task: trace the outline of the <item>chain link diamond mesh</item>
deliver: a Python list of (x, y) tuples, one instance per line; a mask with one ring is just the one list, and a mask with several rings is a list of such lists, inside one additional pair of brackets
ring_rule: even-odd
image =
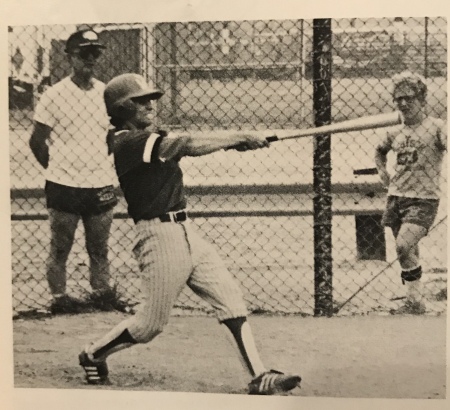
[[(312, 127), (314, 123), (313, 100), (313, 22), (309, 20), (246, 21), (133, 24), (99, 24), (93, 26), (106, 48), (98, 63), (95, 77), (104, 82), (123, 72), (138, 72), (166, 92), (157, 105), (157, 119), (161, 129), (203, 132), (213, 129), (290, 129)], [(313, 137), (273, 143), (269, 149), (242, 154), (230, 151), (182, 161), (189, 198), (189, 209), (194, 222), (217, 247), (232, 272), (242, 285), (250, 311), (311, 315), (314, 308)], [(13, 309), (15, 313), (48, 308), (51, 298), (46, 278), (46, 266), (50, 243), (50, 230), (44, 194), (44, 175), (29, 147), (35, 107), (44, 91), (68, 75), (71, 70), (63, 49), (67, 36), (82, 26), (55, 25), (9, 27), (9, 101)], [(396, 311), (405, 297), (392, 233), (380, 227), (380, 215), (384, 208), (386, 193), (374, 172), (374, 148), (385, 130), (369, 130), (356, 133), (331, 135), (332, 267), (335, 314), (359, 314)], [(391, 76), (405, 69), (418, 72), (425, 77), (428, 88), (427, 114), (447, 120), (447, 46), (446, 19), (422, 18), (332, 19), (331, 113), (333, 122), (392, 111)], [(444, 313), (446, 304), (447, 262), (446, 170), (444, 166), (442, 182), (443, 194), (436, 222), (421, 243), (421, 258), (424, 270), (425, 294), (432, 313)], [(132, 251), (136, 235), (120, 190), (109, 240), (110, 278), (130, 306), (139, 300), (139, 273)], [(67, 285), (69, 293), (80, 296), (90, 292), (88, 255), (85, 248), (84, 229), (80, 222), (67, 263)], [(210, 311), (187, 287), (176, 303), (185, 314), (192, 310)], [(74, 159), (89, 162), (89, 151)]]

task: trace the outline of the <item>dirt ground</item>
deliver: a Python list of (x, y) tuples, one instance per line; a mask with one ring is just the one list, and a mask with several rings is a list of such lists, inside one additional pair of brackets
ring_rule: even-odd
[[(289, 316), (255, 316), (249, 318), (262, 357), (267, 367), (300, 374), (303, 379), (301, 389), (295, 389), (290, 395), (308, 397), (445, 399), (446, 391), (446, 317), (390, 316), (366, 316), (321, 318)], [(83, 372), (77, 361), (77, 355), (84, 345), (105, 332), (126, 316), (118, 313), (97, 313), (73, 316), (62, 316), (37, 320), (14, 320), (14, 375), (16, 388), (96, 389), (110, 389), (119, 390), (245, 394), (249, 377), (243, 369), (223, 327), (213, 317), (172, 317), (163, 334), (147, 345), (139, 345), (110, 357), (108, 361), (113, 385), (100, 387), (85, 385)]]

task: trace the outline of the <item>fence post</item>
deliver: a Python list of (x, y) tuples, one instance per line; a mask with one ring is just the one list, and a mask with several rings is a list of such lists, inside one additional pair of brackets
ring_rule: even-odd
[[(314, 295), (315, 302), (314, 311), (314, 316), (332, 316), (333, 310), (332, 263), (332, 220), (331, 207), (332, 203), (331, 192), (331, 143), (329, 134), (322, 134), (314, 138), (313, 171), (314, 197), (313, 201), (314, 205)], [(331, 19), (313, 19), (313, 53), (312, 57), (313, 75), (313, 108), (315, 120), (315, 126), (322, 126), (331, 123), (331, 66), (332, 62), (331, 47)]]

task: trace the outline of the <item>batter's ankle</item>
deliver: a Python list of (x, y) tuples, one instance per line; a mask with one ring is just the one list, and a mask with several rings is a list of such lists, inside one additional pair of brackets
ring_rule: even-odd
[(121, 334), (111, 341), (105, 345), (92, 352), (92, 356), (94, 360), (105, 358), (113, 352), (137, 343), (137, 342), (131, 335), (126, 328)]
[(262, 373), (266, 370), (259, 356), (250, 327), (245, 317), (240, 317), (238, 318), (233, 318), (225, 320), (222, 323), (228, 327), (236, 343), (237, 347), (246, 367), (252, 376), (254, 376)]

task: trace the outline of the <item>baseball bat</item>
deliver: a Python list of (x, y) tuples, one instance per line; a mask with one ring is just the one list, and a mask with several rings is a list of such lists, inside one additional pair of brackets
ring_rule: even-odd
[[(351, 132), (392, 126), (402, 124), (402, 116), (400, 112), (396, 111), (395, 112), (366, 116), (327, 125), (300, 130), (274, 130), (274, 135), (266, 137), (267, 142), (272, 142), (284, 140), (301, 138), (325, 134)], [(240, 149), (245, 150), (245, 142), (237, 145), (226, 148), (226, 150), (233, 149)]]
[(391, 112), (391, 113), (366, 116), (340, 122), (328, 125), (301, 130), (280, 130), (272, 136), (266, 138), (269, 142), (307, 137), (325, 134), (351, 132), (392, 126), (397, 125), (402, 123), (402, 117), (400, 112)]

